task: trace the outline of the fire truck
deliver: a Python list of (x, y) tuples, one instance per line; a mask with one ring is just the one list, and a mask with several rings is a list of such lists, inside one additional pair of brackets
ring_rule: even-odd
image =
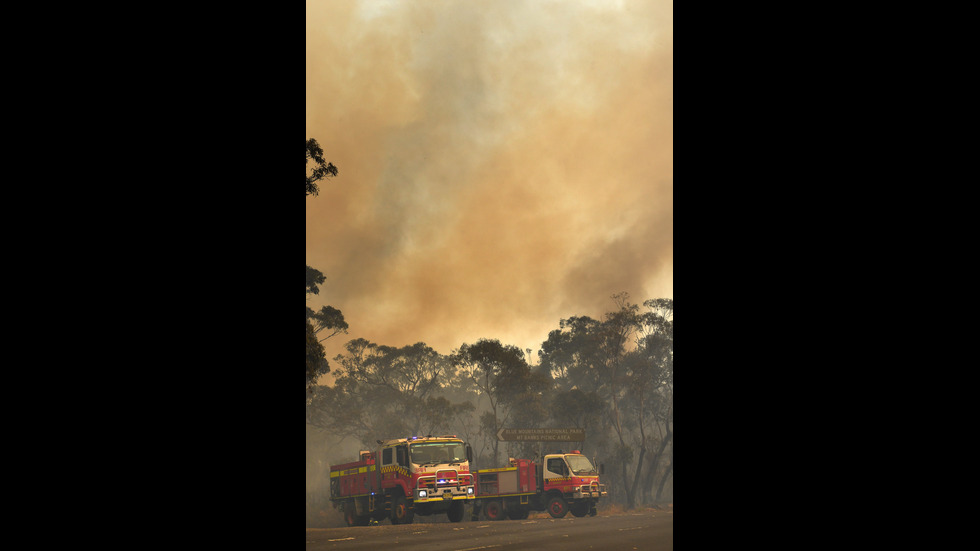
[(477, 489), (471, 520), (477, 520), (481, 511), (488, 520), (502, 520), (506, 517), (513, 520), (526, 519), (531, 511), (547, 511), (553, 518), (563, 518), (570, 511), (575, 517), (596, 516), (596, 505), (600, 498), (607, 495), (604, 485), (599, 483), (599, 475), (604, 472), (601, 464), (597, 470), (589, 459), (577, 450), (567, 453), (546, 454), (540, 464), (526, 459), (509, 459), (509, 467), (475, 470)]
[(446, 514), (451, 522), (460, 522), (464, 515), (464, 505), (475, 499), (474, 478), (468, 469), (472, 457), (472, 448), (454, 435), (430, 436), (376, 441), (380, 447), (374, 451), (361, 451), (359, 461), (330, 466), (330, 499), (335, 508), (342, 511), (348, 526), (362, 526), (389, 518), (393, 524), (412, 524), (415, 515)]

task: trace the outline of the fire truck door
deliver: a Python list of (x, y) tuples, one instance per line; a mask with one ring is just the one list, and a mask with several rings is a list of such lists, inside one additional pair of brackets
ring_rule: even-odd
[(569, 476), (569, 471), (567, 465), (562, 457), (553, 457), (547, 459), (543, 475), (543, 479), (558, 478), (564, 478)]

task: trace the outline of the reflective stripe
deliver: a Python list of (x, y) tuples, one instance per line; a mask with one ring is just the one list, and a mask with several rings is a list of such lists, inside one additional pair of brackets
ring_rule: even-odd
[(366, 466), (344, 470), (337, 470), (330, 473), (331, 478), (342, 476), (347, 476), (366, 473), (370, 471), (375, 471), (375, 465), (369, 465), (371, 466)]
[(518, 468), (514, 467), (509, 467), (505, 468), (483, 469), (482, 469), (475, 472), (482, 473), (502, 472), (507, 471), (514, 471)]

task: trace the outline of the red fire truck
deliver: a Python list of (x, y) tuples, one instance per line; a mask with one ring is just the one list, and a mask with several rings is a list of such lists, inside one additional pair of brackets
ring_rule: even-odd
[(460, 522), (464, 515), (464, 504), (475, 499), (474, 479), (469, 470), (469, 463), (472, 459), (472, 448), (454, 435), (417, 437), (378, 441), (378, 451), (360, 451), (360, 460), (330, 467), (330, 498), (335, 508), (343, 512), (348, 526), (361, 526), (388, 518), (395, 524), (411, 524), (415, 514), (426, 515), (446, 513), (451, 522)]
[(515, 520), (526, 519), (531, 511), (548, 511), (553, 518), (562, 518), (570, 511), (577, 517), (597, 515), (595, 507), (600, 498), (607, 495), (604, 484), (599, 484), (599, 476), (604, 471), (601, 464), (597, 470), (586, 456), (575, 450), (569, 453), (559, 452), (545, 455), (543, 463), (538, 464), (526, 459), (510, 459), (510, 466), (502, 468), (481, 469), (474, 472), (477, 479), (477, 496), (473, 509), (472, 520), (477, 520), (480, 512), (489, 520), (502, 520), (506, 517)]

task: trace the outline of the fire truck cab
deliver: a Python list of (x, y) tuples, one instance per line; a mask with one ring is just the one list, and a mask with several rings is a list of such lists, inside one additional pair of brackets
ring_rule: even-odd
[(376, 452), (362, 451), (358, 462), (331, 466), (331, 499), (336, 507), (342, 510), (349, 525), (366, 525), (372, 519), (378, 521), (388, 518), (395, 524), (411, 524), (415, 514), (427, 515), (446, 513), (450, 521), (458, 522), (462, 519), (464, 503), (474, 499), (473, 477), (469, 470), (469, 462), (472, 456), (471, 448), (454, 435), (431, 436), (376, 441), (380, 447)]
[(488, 520), (502, 520), (507, 517), (513, 520), (526, 519), (531, 511), (547, 511), (553, 518), (562, 518), (569, 512), (578, 517), (596, 516), (596, 506), (600, 498), (607, 495), (604, 485), (599, 483), (599, 477), (603, 470), (602, 464), (597, 470), (584, 455), (577, 450), (568, 453), (559, 452), (545, 455), (540, 463), (531, 460), (511, 458), (507, 467), (475, 470), (477, 481), (477, 497), (473, 511), (473, 521), (482, 513)]

